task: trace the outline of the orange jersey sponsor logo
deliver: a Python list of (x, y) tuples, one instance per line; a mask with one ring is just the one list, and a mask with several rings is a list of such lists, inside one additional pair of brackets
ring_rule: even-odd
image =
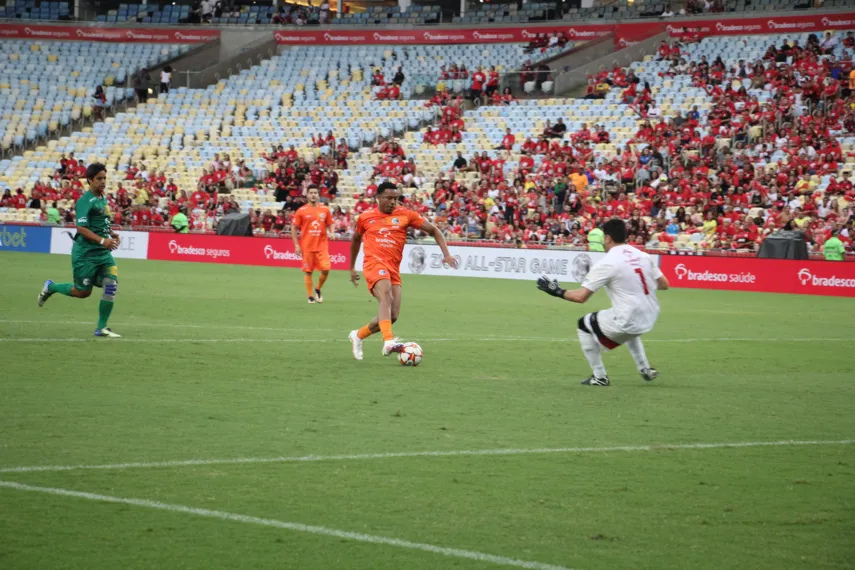
[(376, 209), (368, 210), (360, 215), (357, 222), (356, 231), (363, 236), (363, 247), (365, 263), (377, 262), (396, 268), (400, 266), (407, 235), (407, 227), (420, 228), (425, 220), (420, 214), (399, 206), (390, 214), (385, 214)]
[(327, 233), (326, 228), (332, 225), (333, 221), (331, 213), (327, 206), (312, 206), (307, 204), (298, 209), (293, 221), (294, 225), (300, 229), (300, 245), (303, 250), (312, 252), (326, 250), (328, 247)]

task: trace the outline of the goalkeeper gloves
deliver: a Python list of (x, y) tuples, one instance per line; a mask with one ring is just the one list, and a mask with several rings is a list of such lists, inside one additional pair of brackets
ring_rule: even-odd
[(538, 279), (537, 284), (538, 289), (558, 298), (563, 298), (564, 294), (566, 290), (561, 287), (557, 280), (549, 280), (547, 277), (543, 276)]

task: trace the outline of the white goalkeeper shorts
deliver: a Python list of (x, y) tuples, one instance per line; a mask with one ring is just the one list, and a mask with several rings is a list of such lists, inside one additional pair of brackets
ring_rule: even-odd
[(603, 348), (611, 350), (641, 335), (637, 334), (630, 334), (623, 331), (616, 321), (612, 308), (587, 314), (579, 320), (579, 328), (595, 337)]

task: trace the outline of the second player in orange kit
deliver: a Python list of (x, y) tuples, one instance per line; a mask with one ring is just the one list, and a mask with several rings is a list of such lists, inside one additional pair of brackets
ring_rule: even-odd
[[(323, 303), (322, 289), (330, 270), (329, 241), (332, 237), (330, 228), (333, 224), (332, 213), (328, 207), (319, 203), (319, 192), (316, 186), (309, 186), (307, 193), (308, 203), (298, 209), (291, 224), (291, 235), (295, 245), (295, 253), (302, 256), (302, 268), (309, 304)], [(317, 286), (313, 287), (313, 272), (317, 269), (321, 273)], [(298, 229), (300, 234), (299, 242), (297, 233)]]
[(402, 346), (395, 338), (392, 332), (392, 325), (399, 317), (402, 299), (402, 284), (400, 276), (400, 269), (408, 227), (419, 229), (433, 237), (442, 251), (444, 263), (456, 269), (457, 261), (450, 253), (443, 235), (435, 226), (427, 221), (419, 214), (399, 205), (400, 194), (396, 185), (386, 181), (377, 188), (377, 207), (361, 214), (358, 219), (352, 240), (350, 262), (352, 283), (358, 285), (359, 276), (355, 269), (355, 263), (361, 246), (364, 254), (363, 271), (369, 290), (379, 303), (377, 316), (364, 326), (350, 333), (354, 359), (363, 360), (363, 339), (380, 331), (384, 341), (382, 353), (385, 356), (393, 352), (399, 352)]

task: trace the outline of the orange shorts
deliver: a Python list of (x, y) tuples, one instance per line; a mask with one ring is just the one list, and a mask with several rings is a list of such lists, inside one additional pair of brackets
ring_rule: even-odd
[(393, 268), (386, 264), (374, 262), (369, 264), (364, 264), (363, 269), (363, 273), (370, 292), (372, 291), (376, 283), (381, 280), (386, 279), (390, 280), (392, 285), (402, 285), (399, 268)]
[(322, 251), (312, 252), (304, 251), (302, 258), (302, 271), (307, 272), (313, 272), (314, 270), (329, 271), (331, 267), (330, 257), (328, 251)]

